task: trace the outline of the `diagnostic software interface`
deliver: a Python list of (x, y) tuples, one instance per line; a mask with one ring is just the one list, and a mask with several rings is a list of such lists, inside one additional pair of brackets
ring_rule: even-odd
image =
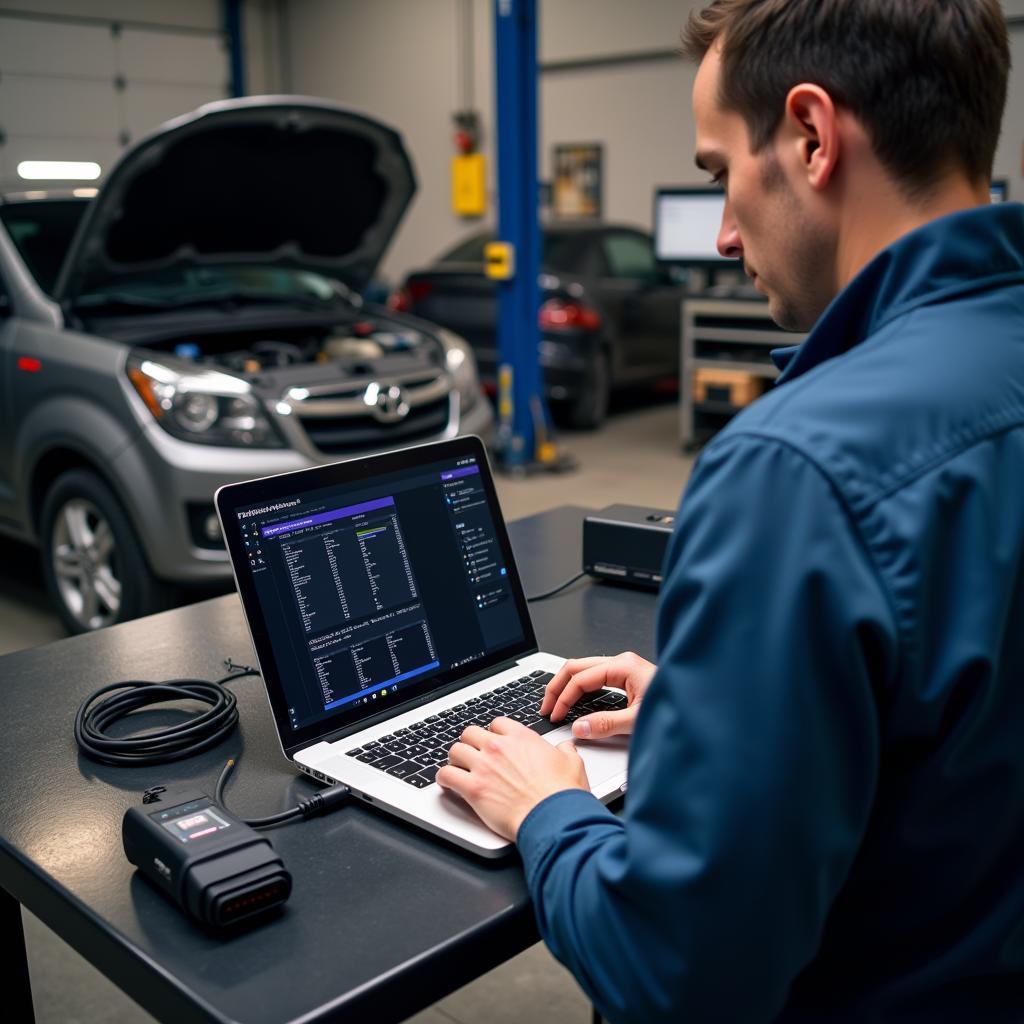
[(463, 667), (470, 673), (474, 662), (523, 640), (524, 632), (478, 464), (470, 456), (348, 485), (343, 491), (326, 489), (277, 500), (273, 505), (236, 511), (248, 565), (283, 686), (293, 730), (345, 712), (354, 717), (384, 709), (382, 704), (422, 693), (440, 673)]

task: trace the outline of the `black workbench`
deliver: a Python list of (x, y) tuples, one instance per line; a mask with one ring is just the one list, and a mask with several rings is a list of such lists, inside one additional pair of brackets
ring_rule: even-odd
[[(107, 683), (123, 679), (218, 678), (225, 658), (251, 664), (252, 652), (237, 596), (231, 595), (0, 658), (4, 737), (0, 750), (0, 929), (15, 942), (5, 960), (5, 1015), (11, 1020), (30, 1005), (18, 903), (22, 904), (158, 1019), (177, 1022), (396, 1021), (416, 1012), (524, 949), (538, 938), (518, 857), (486, 862), (356, 803), (325, 816), (268, 833), (294, 877), (294, 894), (279, 914), (225, 941), (191, 924), (126, 862), (119, 837), (122, 815), (152, 785), (195, 785), (209, 794), (227, 757), (240, 759), (225, 799), (234, 813), (253, 818), (286, 809), (317, 788), (288, 765), (278, 745), (261, 680), (256, 676), (229, 684), (239, 698), (240, 731), (208, 753), (160, 768), (128, 769), (99, 766), (79, 756), (73, 737), (74, 713), (85, 696)], [(531, 608), (542, 650), (572, 656), (632, 649), (652, 658), (654, 596), (585, 580)], [(571, 575), (579, 566), (582, 509), (567, 507), (514, 522), (509, 529), (527, 593), (541, 592)], [(176, 714), (165, 710), (150, 713), (154, 724)]]

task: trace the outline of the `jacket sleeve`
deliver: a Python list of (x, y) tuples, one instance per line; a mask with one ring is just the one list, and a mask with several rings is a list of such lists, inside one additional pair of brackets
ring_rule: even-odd
[(875, 695), (896, 672), (897, 636), (887, 594), (838, 494), (823, 473), (800, 452), (778, 441), (733, 434), (705, 450), (687, 490), (668, 555), (658, 619), (659, 666), (642, 706), (631, 748), (629, 787), (624, 815), (617, 819), (587, 792), (562, 792), (540, 803), (523, 823), (517, 837), (543, 938), (607, 1018), (617, 1022), (767, 1021), (781, 1010), (790, 982), (815, 953), (830, 906), (847, 874), (867, 824), (878, 772), (879, 736)]

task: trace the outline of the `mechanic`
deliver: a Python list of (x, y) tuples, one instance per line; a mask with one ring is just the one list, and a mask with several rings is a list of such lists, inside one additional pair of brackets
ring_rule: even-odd
[(613, 1021), (1024, 1021), (1024, 207), (988, 204), (988, 188), (1005, 99), (1009, 59), (1006, 25), (997, 0), (716, 0), (688, 20), (683, 49), (700, 62), (693, 93), (699, 163), (727, 190), (719, 252), (741, 260), (781, 326), (812, 331), (801, 346), (781, 352), (779, 386), (731, 422), (702, 453), (689, 484), (669, 550), (658, 616), (658, 668), (633, 655), (569, 661), (550, 683), (541, 710), (559, 720), (582, 693), (607, 684), (627, 689), (629, 710), (579, 719), (573, 727), (576, 740), (632, 731), (629, 792), (621, 819), (590, 795), (572, 742), (557, 748), (507, 718), (467, 730), (437, 780), (466, 799), (493, 829), (518, 841), (542, 936), (603, 1013)]

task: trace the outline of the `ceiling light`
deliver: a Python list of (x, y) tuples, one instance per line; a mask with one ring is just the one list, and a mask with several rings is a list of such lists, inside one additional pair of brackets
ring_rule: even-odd
[(18, 176), (27, 180), (95, 180), (101, 175), (101, 166), (95, 162), (77, 161), (21, 161), (17, 167)]

